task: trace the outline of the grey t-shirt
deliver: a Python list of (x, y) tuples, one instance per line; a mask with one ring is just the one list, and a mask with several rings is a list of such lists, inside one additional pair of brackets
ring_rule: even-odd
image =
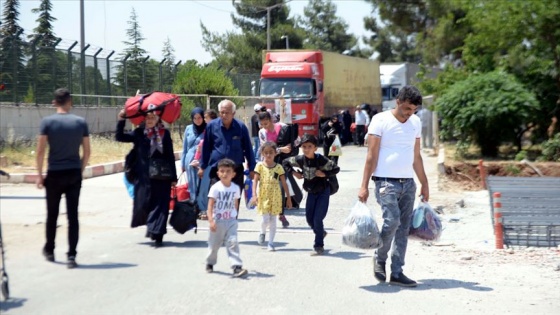
[(57, 113), (43, 118), (40, 127), (40, 134), (47, 136), (49, 148), (48, 161), (48, 170), (52, 171), (74, 169), (81, 169), (80, 148), (84, 137), (89, 137), (89, 132), (87, 124), (84, 118), (71, 114), (61, 114)]

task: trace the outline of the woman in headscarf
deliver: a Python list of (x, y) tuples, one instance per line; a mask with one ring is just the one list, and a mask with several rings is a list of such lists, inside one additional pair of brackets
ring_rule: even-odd
[(190, 116), (191, 118), (192, 124), (188, 125), (185, 129), (183, 140), (183, 150), (181, 160), (182, 171), (186, 171), (187, 175), (189, 193), (192, 200), (196, 199), (197, 190), (199, 183), (199, 179), (197, 175), (199, 164), (199, 160), (195, 158), (196, 152), (199, 147), (199, 143), (203, 140), (206, 127), (206, 123), (204, 119), (204, 110), (196, 106), (191, 112)]
[(352, 133), (350, 129), (352, 122), (352, 117), (349, 111), (350, 110), (344, 110), (342, 114), (342, 118), (343, 132), (341, 139), (343, 145), (346, 143), (350, 143), (353, 141), (352, 137)]
[(163, 235), (166, 234), (166, 228), (169, 211), (171, 188), (176, 185), (177, 178), (172, 140), (169, 131), (165, 128), (156, 111), (149, 112), (139, 127), (130, 132), (124, 132), (125, 122), (125, 110), (121, 110), (118, 117), (116, 141), (132, 143), (135, 154), (135, 160), (134, 167), (136, 178), (133, 182), (134, 188), (133, 214), (131, 227), (147, 225), (146, 237), (153, 239), (156, 247), (162, 246)]
[(328, 155), (330, 148), (338, 134), (339, 138), (342, 131), (342, 125), (338, 118), (338, 115), (334, 114), (329, 120), (324, 123), (321, 127), (324, 137), (323, 145), (324, 151), (324, 156), (330, 158), (338, 166), (338, 156), (330, 156)]

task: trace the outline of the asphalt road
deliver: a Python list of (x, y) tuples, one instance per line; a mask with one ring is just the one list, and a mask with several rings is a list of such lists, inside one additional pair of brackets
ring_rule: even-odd
[[(67, 248), (66, 225), (63, 204), (59, 224), (55, 263), (46, 262), (41, 254), (44, 238), (45, 205), (44, 192), (28, 184), (1, 184), (0, 189), (0, 210), (11, 293), (11, 299), (0, 303), (1, 314), (332, 314), (391, 314), (536, 313), (553, 313), (559, 309), (559, 293), (549, 275), (535, 275), (533, 269), (521, 265), (517, 272), (530, 272), (536, 283), (552, 281), (548, 287), (525, 286), (518, 280), (529, 276), (517, 275), (493, 265), (476, 264), (465, 266), (465, 262), (457, 262), (457, 253), (424, 246), (418, 242), (410, 242), (405, 273), (420, 282), (418, 288), (408, 289), (377, 283), (372, 274), (372, 251), (357, 250), (343, 245), (340, 233), (345, 218), (356, 201), (363, 168), (366, 148), (344, 147), (340, 163), (342, 171), (339, 175), (340, 190), (332, 199), (325, 225), (329, 234), (325, 241), (326, 255), (312, 258), (313, 233), (306, 225), (303, 209), (288, 212), (291, 227), (277, 231), (275, 253), (257, 244), (260, 221), (255, 212), (241, 207), (239, 233), (241, 255), (249, 274), (245, 279), (233, 279), (225, 250), (221, 248), (214, 274), (205, 273), (207, 222), (202, 220), (197, 235), (190, 231), (181, 236), (170, 228), (164, 239), (164, 248), (155, 248), (144, 236), (145, 228), (130, 229), (129, 225), (132, 203), (122, 182), (122, 173), (84, 180), (80, 205), (80, 237), (77, 260), (80, 267), (70, 270), (63, 264)], [(425, 164), (432, 188), (432, 195), (437, 201), (437, 162), (435, 157), (425, 157)], [(368, 204), (374, 206), (374, 199), (370, 197)]]

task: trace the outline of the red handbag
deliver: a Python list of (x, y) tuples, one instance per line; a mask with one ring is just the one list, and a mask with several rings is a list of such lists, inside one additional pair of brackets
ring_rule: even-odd
[(190, 198), (190, 193), (188, 187), (188, 183), (187, 179), (186, 172), (182, 172), (178, 179), (177, 185), (176, 186), (176, 190), (177, 200), (180, 201), (189, 200)]

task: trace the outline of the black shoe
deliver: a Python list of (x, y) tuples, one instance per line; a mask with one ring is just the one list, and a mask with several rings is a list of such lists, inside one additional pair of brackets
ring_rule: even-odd
[(153, 240), (153, 237), (151, 233), (147, 231), (145, 235), (146, 238), (149, 238)]
[(245, 276), (248, 272), (245, 268), (244, 270), (241, 266), (235, 266), (233, 272), (233, 277), (240, 277)]
[(68, 269), (72, 269), (77, 267), (78, 266), (75, 260), (75, 256), (69, 256), (68, 258), (67, 267)]
[(417, 286), (417, 282), (407, 277), (401, 272), (396, 276), (391, 275), (390, 280), (390, 284), (402, 286), (407, 287), (415, 287)]
[(54, 262), (55, 260), (55, 258), (54, 253), (49, 252), (45, 249), (44, 248), (42, 253), (46, 260), (50, 262)]
[(163, 246), (163, 241), (159, 239), (156, 239), (154, 243), (154, 245), (157, 249), (158, 248)]
[(206, 267), (206, 272), (208, 273), (212, 273), (213, 271), (213, 265), (211, 265), (207, 264)]
[(325, 239), (325, 237), (329, 234), (325, 231), (323, 231), (323, 239)]
[(374, 261), (374, 276), (378, 281), (382, 282), (386, 282), (386, 268), (385, 270), (386, 264), (384, 263), (380, 263), (375, 260)]
[(279, 220), (281, 221), (283, 229), (284, 228), (288, 228), (290, 224), (287, 219), (286, 219), (284, 215), (279, 215)]
[(311, 256), (319, 256), (324, 254), (324, 247), (314, 247), (314, 251), (311, 254)]

